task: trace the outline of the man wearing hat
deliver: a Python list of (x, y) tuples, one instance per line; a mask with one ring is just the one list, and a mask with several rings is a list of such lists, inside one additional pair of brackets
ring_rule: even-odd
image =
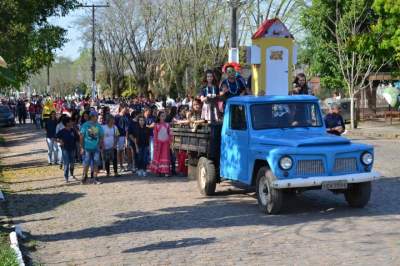
[(96, 111), (92, 110), (89, 115), (89, 121), (85, 122), (82, 126), (80, 132), (81, 133), (80, 140), (80, 149), (83, 156), (83, 176), (82, 183), (85, 183), (87, 180), (87, 175), (89, 166), (93, 167), (92, 168), (93, 176), (95, 184), (101, 184), (97, 178), (98, 168), (100, 164), (100, 151), (103, 147), (103, 142), (104, 132), (102, 126), (97, 122), (98, 116)]

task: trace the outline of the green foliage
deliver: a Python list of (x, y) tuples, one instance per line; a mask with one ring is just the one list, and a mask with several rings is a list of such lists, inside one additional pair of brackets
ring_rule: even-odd
[(65, 40), (65, 30), (59, 27), (48, 24), (47, 18), (56, 15), (64, 15), (77, 4), (76, 0), (33, 0), (29, 1), (19, 0), (2, 0), (0, 3), (0, 53), (9, 65), (9, 70), (15, 75), (16, 84), (6, 78), (0, 77), (0, 87), (12, 86), (16, 86), (27, 80), (29, 75), (38, 71), (45, 65), (50, 63), (53, 59), (53, 55), (52, 50), (61, 47)]
[[(378, 12), (374, 12), (372, 8), (374, 0), (340, 0), (334, 1), (314, 0), (309, 8), (303, 11), (301, 17), (301, 22), (303, 26), (307, 31), (305, 41), (305, 50), (302, 60), (309, 64), (311, 74), (316, 75), (321, 77), (321, 85), (323, 90), (330, 91), (345, 87), (360, 85), (356, 82), (362, 81), (361, 77), (354, 76), (351, 71), (359, 71), (359, 76), (368, 71), (368, 64), (372, 64), (372, 69), (378, 69), (382, 64), (386, 63), (393, 53), (388, 49), (382, 49), (382, 45), (380, 39), (384, 30), (376, 25), (381, 25), (380, 21), (385, 20), (384, 16)], [(377, 2), (399, 2), (399, 0), (389, 1), (379, 0), (375, 0), (375, 7)]]
[(138, 92), (139, 90), (135, 88), (129, 88), (127, 89), (122, 92), (122, 96), (125, 97), (133, 97), (138, 95)]
[(388, 54), (391, 54), (395, 56), (397, 63), (400, 63), (400, 0), (375, 0), (372, 7), (375, 13), (379, 16), (376, 22), (372, 28), (374, 33), (381, 35), (382, 40), (379, 42), (379, 46), (382, 50)]

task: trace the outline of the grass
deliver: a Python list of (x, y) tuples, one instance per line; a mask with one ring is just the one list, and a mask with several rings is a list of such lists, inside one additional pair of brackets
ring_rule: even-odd
[[(3, 219), (0, 219), (0, 265), (3, 266), (17, 266), (19, 265), (14, 251), (10, 246), (9, 237), (9, 233), (11, 232), (5, 228), (4, 227), (1, 221)], [(4, 193), (4, 190), (8, 188), (3, 183), (2, 185), (1, 181), (4, 181), (3, 168), (0, 161), (0, 188)], [(6, 211), (2, 208), (4, 204), (0, 202), (0, 218), (6, 217), (5, 216)], [(0, 138), (0, 145), (4, 144), (5, 140), (1, 135)]]
[(0, 265), (5, 266), (17, 266), (19, 265), (17, 259), (16, 260), (16, 255), (13, 249), (12, 250), (9, 244), (9, 236), (7, 230), (5, 229), (0, 225)]

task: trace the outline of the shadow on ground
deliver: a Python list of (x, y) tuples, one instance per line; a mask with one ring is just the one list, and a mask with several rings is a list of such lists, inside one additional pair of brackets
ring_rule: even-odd
[(164, 241), (157, 243), (134, 248), (123, 251), (122, 253), (135, 253), (145, 251), (165, 250), (169, 249), (184, 248), (193, 246), (206, 245), (215, 242), (216, 238), (212, 237), (213, 238), (184, 238), (179, 240), (171, 241)]
[[(379, 216), (400, 214), (400, 198), (397, 193), (400, 189), (399, 177), (394, 179), (384, 179), (375, 183), (373, 190), (373, 196), (369, 205), (362, 209), (351, 209), (345, 202), (342, 195), (335, 195), (325, 191), (311, 191), (296, 197), (289, 197), (281, 215), (266, 215), (259, 212), (256, 201), (250, 201), (246, 199), (246, 195), (212, 197), (202, 203), (195, 205), (165, 208), (152, 212), (132, 212), (115, 214), (120, 220), (108, 225), (61, 233), (35, 236), (36, 239), (43, 241), (54, 241), (92, 238), (117, 235), (133, 232), (148, 232), (156, 230), (182, 230), (260, 225), (277, 227), (298, 224), (304, 224), (311, 221), (326, 220), (348, 217)], [(382, 196), (380, 192), (382, 190), (389, 194)]]
[(7, 195), (7, 199), (10, 205), (15, 206), (12, 210), (11, 214), (13, 218), (39, 213), (46, 212), (54, 209), (60, 206), (84, 196), (84, 193), (73, 193), (62, 192), (58, 193), (44, 194), (25, 193), (11, 194)]

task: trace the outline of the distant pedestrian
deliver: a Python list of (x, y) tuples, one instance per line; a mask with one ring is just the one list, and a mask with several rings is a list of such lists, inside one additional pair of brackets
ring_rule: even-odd
[(64, 127), (57, 134), (57, 139), (60, 145), (62, 151), (62, 155), (64, 170), (64, 177), (66, 182), (69, 182), (69, 176), (72, 176), (75, 180), (74, 171), (74, 165), (76, 149), (76, 142), (79, 138), (78, 132), (73, 128), (73, 124), (72, 120), (68, 117), (64, 117), (62, 121)]
[(52, 111), (49, 118), (47, 120), (46, 118), (45, 126), (46, 136), (46, 140), (48, 147), (48, 161), (49, 165), (52, 165), (53, 163), (57, 163), (58, 158), (57, 154), (57, 150), (56, 135), (57, 120), (55, 111)]
[(27, 110), (25, 104), (23, 100), (19, 100), (17, 104), (16, 108), (19, 124), (25, 124), (26, 122), (27, 114)]

